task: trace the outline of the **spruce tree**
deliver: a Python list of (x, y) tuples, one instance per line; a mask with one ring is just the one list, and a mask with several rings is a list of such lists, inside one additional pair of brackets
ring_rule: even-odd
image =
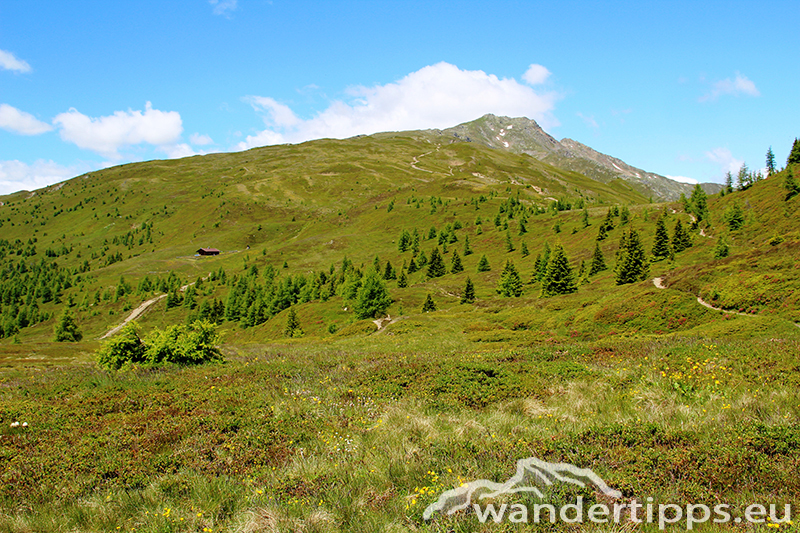
[(550, 259), (551, 253), (551, 249), (548, 243), (546, 241), (540, 259), (537, 255), (537, 261), (535, 264), (536, 271), (535, 276), (535, 281), (539, 282), (543, 281), (546, 274), (547, 266)]
[(389, 280), (396, 279), (397, 275), (395, 270), (391, 264), (391, 262), (387, 260), (386, 266), (384, 272), (383, 277), (385, 280)]
[(714, 249), (714, 258), (717, 259), (728, 257), (729, 253), (729, 246), (724, 236), (720, 236)]
[(527, 257), (529, 254), (529, 250), (526, 243), (524, 242), (522, 242), (521, 249), (521, 253), (523, 257)]
[(453, 253), (450, 272), (454, 274), (461, 272), (464, 270), (461, 259), (456, 249)]
[(82, 338), (82, 334), (77, 325), (69, 308), (66, 307), (60, 316), (54, 328), (55, 340), (57, 342), (79, 342)]
[(621, 225), (626, 225), (629, 221), (631, 216), (630, 211), (627, 206), (623, 206), (623, 207), (620, 214), (620, 221)]
[(637, 231), (631, 228), (627, 235), (623, 234), (620, 244), (620, 251), (618, 255), (618, 262), (615, 269), (615, 280), (617, 285), (632, 283), (645, 280), (649, 274), (649, 264), (644, 247), (641, 241)]
[(581, 218), (582, 227), (585, 228), (589, 226), (590, 224), (588, 211), (586, 207), (584, 207), (582, 211)]
[(510, 233), (508, 230), (506, 233), (505, 245), (505, 249), (507, 253), (508, 252), (514, 251), (515, 248), (511, 239)]
[(800, 186), (794, 176), (794, 167), (787, 167), (785, 171), (786, 175), (784, 183), (784, 186), (787, 191), (785, 199), (787, 201), (800, 193)]
[(404, 252), (408, 250), (411, 240), (411, 236), (408, 231), (404, 229), (401, 233), (398, 242), (398, 249), (400, 252)]
[(560, 244), (557, 244), (553, 250), (548, 261), (544, 278), (542, 282), (541, 297), (549, 297), (564, 294), (569, 294), (577, 291), (577, 282), (573, 271), (563, 248)]
[(597, 243), (593, 254), (592, 261), (589, 271), (589, 277), (603, 271), (608, 269), (604, 261), (604, 257), (600, 248), (599, 243)]
[(658, 218), (656, 225), (655, 239), (653, 245), (651, 253), (654, 261), (659, 261), (670, 256), (670, 241), (668, 231), (663, 216)]
[(303, 332), (300, 326), (294, 307), (290, 307), (288, 312), (287, 319), (284, 331), (284, 336), (289, 338), (302, 336)]
[(589, 283), (589, 277), (588, 272), (586, 268), (586, 264), (584, 260), (581, 260), (577, 277), (577, 283), (580, 285)]
[(693, 214), (695, 215), (698, 223), (708, 219), (709, 216), (707, 203), (707, 195), (703, 190), (699, 183), (694, 187), (690, 200)]
[(468, 277), (466, 281), (463, 293), (460, 302), (461, 304), (465, 304), (474, 303), (475, 299), (475, 292), (473, 283), (469, 277)]
[(787, 159), (787, 167), (793, 165), (800, 164), (800, 139), (795, 138), (793, 145), (789, 155)]
[(408, 273), (410, 274), (415, 273), (418, 269), (417, 264), (415, 260), (415, 256), (412, 256), (409, 262), (408, 269)]
[(726, 171), (725, 181), (725, 185), (723, 190), (728, 194), (732, 193), (733, 191), (733, 177), (730, 171)]
[(429, 312), (436, 311), (436, 305), (430, 294), (431, 293), (428, 293), (425, 301), (422, 307), (422, 312), (426, 313)]
[(382, 313), (388, 308), (392, 301), (382, 279), (374, 269), (370, 269), (369, 273), (365, 277), (357, 291), (354, 309), (357, 318), (362, 319), (371, 318), (378, 314)]
[(741, 206), (737, 200), (725, 213), (725, 218), (730, 230), (734, 231), (739, 229), (743, 226), (745, 221), (744, 212)]
[(746, 164), (742, 164), (738, 172), (737, 177), (737, 189), (741, 191), (745, 189), (750, 185), (749, 180), (749, 169)]
[(432, 251), (429, 263), (428, 268), (427, 274), (429, 278), (433, 278), (440, 277), (446, 274), (446, 268), (444, 264), (443, 259), (437, 246)]
[(406, 288), (408, 285), (408, 279), (405, 270), (401, 270), (400, 276), (398, 277), (397, 284), (398, 288)]
[(480, 272), (486, 272), (491, 270), (491, 268), (488, 260), (485, 255), (482, 255), (482, 256), (477, 266), (477, 271)]
[(771, 146), (770, 146), (766, 155), (766, 164), (767, 176), (771, 176), (775, 173), (776, 169), (775, 164), (775, 157), (773, 152)]
[(463, 254), (465, 257), (472, 254), (472, 250), (469, 243), (469, 239), (468, 235), (465, 236)]
[(519, 274), (511, 260), (507, 260), (498, 282), (497, 293), (505, 297), (518, 297), (522, 295), (523, 289), (523, 284)]
[(672, 246), (675, 253), (679, 253), (692, 246), (692, 242), (691, 237), (688, 232), (684, 228), (680, 220), (677, 220), (675, 226), (673, 234)]

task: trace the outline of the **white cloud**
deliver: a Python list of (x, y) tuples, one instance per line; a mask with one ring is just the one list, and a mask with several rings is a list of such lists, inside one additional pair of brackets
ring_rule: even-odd
[(179, 139), (183, 129), (180, 114), (174, 111), (167, 112), (154, 109), (148, 101), (145, 110), (116, 111), (113, 115), (96, 118), (89, 117), (73, 109), (55, 116), (53, 123), (59, 127), (62, 139), (75, 144), (81, 148), (90, 150), (113, 160), (121, 159), (118, 150), (123, 147), (145, 143), (157, 146), (173, 146)]
[(30, 165), (17, 160), (0, 161), (0, 194), (8, 194), (22, 190), (35, 190), (73, 177), (92, 169), (87, 165), (83, 164), (70, 167), (64, 167), (52, 161), (39, 160)]
[(165, 145), (158, 148), (159, 151), (165, 153), (169, 159), (177, 159), (201, 154), (195, 151), (186, 143), (177, 143), (179, 144)]
[(50, 131), (54, 128), (52, 126), (37, 119), (32, 115), (7, 104), (0, 104), (0, 128), (16, 133), (24, 135), (35, 135)]
[(598, 129), (599, 127), (598, 123), (596, 121), (593, 116), (585, 116), (581, 113), (579, 112), (578, 111), (577, 116), (582, 119), (587, 126), (593, 129)]
[(209, 0), (209, 4), (214, 5), (213, 13), (216, 15), (222, 15), (228, 17), (230, 16), (230, 12), (235, 11), (237, 8), (238, 0)]
[(194, 133), (189, 137), (191, 144), (199, 146), (203, 146), (213, 144), (213, 139), (209, 136), (204, 134)]
[(13, 53), (4, 50), (0, 50), (0, 68), (21, 72), (30, 72), (32, 69), (28, 63), (15, 57)]
[(753, 82), (743, 75), (736, 71), (734, 80), (728, 78), (715, 82), (712, 86), (711, 91), (699, 98), (699, 102), (712, 101), (716, 100), (719, 96), (728, 94), (736, 96), (745, 95), (756, 97), (761, 95)]
[(543, 84), (551, 74), (547, 68), (541, 65), (535, 64), (531, 64), (527, 71), (523, 75), (522, 77), (524, 81), (531, 85), (536, 85)]
[(682, 176), (673, 176), (667, 175), (666, 177), (674, 181), (681, 182), (679, 183), (695, 184), (699, 183), (699, 181), (693, 178)]
[(307, 120), (299, 118), (289, 107), (268, 97), (253, 96), (244, 99), (263, 115), (267, 129), (248, 137), (236, 147), (241, 150), (263, 145), (302, 141), (327, 137), (340, 138), (386, 131), (449, 127), (478, 118), (487, 113), (516, 117), (525, 116), (536, 120), (545, 128), (556, 126), (558, 122), (551, 113), (559, 96), (554, 92), (539, 93), (513, 79), (502, 79), (482, 71), (468, 71), (444, 62), (418, 70), (393, 83), (371, 87), (357, 86), (348, 90), (349, 101), (332, 101), (328, 108)]
[(745, 162), (738, 159), (733, 156), (729, 149), (719, 147), (705, 153), (706, 158), (718, 164), (723, 174), (730, 171), (734, 176)]

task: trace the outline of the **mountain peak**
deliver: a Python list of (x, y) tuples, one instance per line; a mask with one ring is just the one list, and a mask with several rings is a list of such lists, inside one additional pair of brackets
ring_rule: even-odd
[[(634, 167), (617, 158), (599, 152), (577, 141), (567, 138), (558, 141), (543, 130), (536, 121), (525, 117), (516, 118), (486, 114), (479, 119), (437, 132), (463, 141), (479, 143), (495, 149), (525, 154), (556, 167), (580, 173), (605, 184), (618, 178), (628, 182), (640, 193), (658, 200), (677, 200), (681, 193), (687, 194), (691, 192), (692, 186), (684, 183), (680, 183), (661, 175)], [(718, 192), (719, 188), (716, 184), (703, 184), (704, 189), (710, 193)]]
[(451, 135), (459, 139), (471, 142), (477, 142), (493, 148), (507, 150), (517, 153), (525, 153), (537, 159), (541, 159), (554, 152), (561, 153), (565, 151), (558, 141), (544, 131), (535, 120), (524, 117), (515, 118), (487, 114), (476, 120), (443, 130), (442, 133)]

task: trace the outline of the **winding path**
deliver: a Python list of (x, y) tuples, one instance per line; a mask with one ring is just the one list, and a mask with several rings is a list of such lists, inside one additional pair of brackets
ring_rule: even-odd
[[(741, 316), (746, 316), (750, 317), (757, 316), (752, 314), (738, 312), (716, 307), (697, 296), (697, 303), (707, 308), (721, 312), (727, 314), (733, 314)], [(659, 289), (666, 289), (667, 287), (663, 285), (663, 280), (661, 277), (657, 277), (652, 280), (655, 287)], [(800, 323), (793, 323), (796, 327), (800, 328)]]
[(132, 311), (130, 315), (120, 324), (110, 330), (100, 338), (102, 340), (111, 337), (117, 333), (126, 325), (137, 318), (150, 307), (162, 299), (166, 298), (166, 293), (144, 302), (138, 307)]
[[(111, 337), (117, 333), (126, 325), (140, 316), (149, 308), (161, 300), (166, 298), (167, 294), (163, 294), (146, 301), (141, 304), (135, 309), (131, 313), (122, 323), (110, 330), (99, 339), (102, 340)], [(181, 292), (185, 292), (190, 285), (194, 285), (195, 281), (179, 288)]]

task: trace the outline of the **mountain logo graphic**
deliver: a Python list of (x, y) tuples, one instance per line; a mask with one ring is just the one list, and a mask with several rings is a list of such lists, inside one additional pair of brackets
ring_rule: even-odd
[(590, 469), (584, 469), (568, 463), (551, 463), (533, 457), (517, 461), (516, 474), (502, 484), (482, 479), (470, 482), (441, 494), (437, 501), (427, 507), (422, 515), (425, 520), (430, 520), (434, 513), (441, 512), (449, 515), (469, 507), (475, 497), (479, 500), (497, 497), (501, 495), (525, 492), (532, 493), (541, 498), (545, 497), (539, 486), (550, 486), (557, 482), (569, 483), (582, 487), (593, 484), (606, 496), (615, 499), (622, 498), (621, 492), (610, 487)]

